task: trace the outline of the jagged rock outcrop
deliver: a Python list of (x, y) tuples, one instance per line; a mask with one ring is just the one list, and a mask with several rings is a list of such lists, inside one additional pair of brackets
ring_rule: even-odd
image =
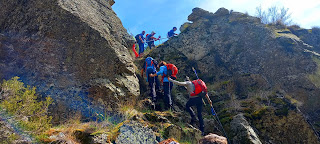
[(258, 144), (262, 144), (260, 140), (257, 135), (253, 129), (247, 121), (243, 115), (244, 114), (239, 114), (235, 116), (234, 115), (233, 119), (230, 124), (231, 125), (231, 129), (237, 133), (237, 136), (233, 137), (233, 143), (236, 144), (247, 143)]
[[(53, 114), (58, 114), (62, 116), (68, 115), (68, 111), (78, 110), (86, 117), (90, 117), (96, 113), (102, 112), (100, 104), (103, 103), (105, 108), (111, 110), (117, 107), (120, 102), (134, 98), (139, 95), (139, 85), (135, 73), (133, 61), (127, 48), (132, 45), (134, 41), (125, 30), (120, 20), (113, 11), (110, 5), (115, 2), (112, 0), (36, 0), (31, 1), (15, 0), (2, 0), (0, 4), (0, 79), (8, 79), (14, 76), (19, 76), (25, 84), (36, 86), (38, 91), (44, 96), (50, 95), (55, 101)], [(59, 116), (55, 116), (54, 120), (62, 120)], [(94, 105), (89, 97), (95, 99)]]
[[(222, 121), (228, 131), (232, 131), (229, 125), (232, 119), (232, 117), (242, 112), (246, 112), (245, 116), (250, 119), (249, 124), (255, 128), (255, 121), (260, 120), (265, 110), (263, 107), (267, 106), (273, 114), (269, 116), (280, 120), (282, 116), (287, 117), (290, 112), (294, 113), (300, 116), (304, 115), (306, 119), (312, 123), (316, 123), (319, 118), (320, 102), (318, 102), (320, 89), (317, 77), (319, 76), (319, 54), (314, 51), (311, 43), (307, 43), (289, 30), (281, 27), (262, 24), (258, 18), (237, 12), (231, 12), (226, 9), (221, 8), (215, 13), (208, 12), (199, 8), (195, 8), (192, 13), (187, 19), (193, 22), (183, 24), (180, 28), (182, 32), (177, 37), (173, 37), (153, 51), (150, 55), (157, 58), (160, 53), (160, 59), (177, 65), (179, 69), (178, 79), (183, 80), (184, 74), (195, 78), (191, 67), (195, 67), (200, 78), (204, 80), (209, 86), (209, 93), (215, 102), (215, 107), (222, 112)], [(305, 137), (298, 134), (283, 135), (283, 138), (276, 138), (270, 133), (260, 137), (258, 132), (264, 128), (260, 127), (257, 131), (262, 143), (268, 142), (269, 138), (281, 143), (293, 138), (298, 141), (305, 138), (313, 142), (317, 139), (315, 134)], [(313, 133), (311, 127), (306, 126), (307, 121), (301, 121), (307, 131)], [(182, 92), (187, 96), (181, 88), (174, 88), (174, 95)], [(244, 105), (249, 101), (254, 101), (253, 106)], [(298, 127), (300, 124), (292, 122), (292, 127)], [(177, 105), (185, 106), (185, 102), (181, 102)], [(285, 133), (284, 129), (276, 128), (279, 131)], [(289, 101), (289, 105), (283, 101)], [(211, 113), (208, 109), (206, 113)]]
[(306, 43), (311, 46), (313, 46), (312, 50), (313, 50), (319, 53), (320, 51), (320, 29), (319, 27), (315, 27), (309, 30), (301, 28), (297, 26), (290, 26), (292, 27), (288, 27), (288, 28), (291, 32), (297, 36)]

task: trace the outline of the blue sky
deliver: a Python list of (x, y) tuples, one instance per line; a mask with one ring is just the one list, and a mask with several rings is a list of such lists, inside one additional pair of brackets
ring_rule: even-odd
[(256, 7), (261, 5), (264, 10), (272, 6), (284, 7), (289, 8), (293, 22), (304, 28), (311, 28), (314, 26), (320, 26), (320, 0), (250, 0), (115, 0), (116, 3), (112, 7), (113, 9), (121, 20), (124, 26), (129, 32), (135, 35), (144, 30), (148, 33), (152, 31), (156, 31), (156, 36), (161, 35), (162, 39), (166, 37), (167, 32), (175, 26), (178, 28), (177, 33), (179, 33), (179, 28), (183, 23), (188, 21), (187, 18), (189, 14), (191, 14), (193, 7), (199, 7), (215, 13), (218, 8), (223, 7), (240, 12), (247, 12), (251, 15), (255, 15)]

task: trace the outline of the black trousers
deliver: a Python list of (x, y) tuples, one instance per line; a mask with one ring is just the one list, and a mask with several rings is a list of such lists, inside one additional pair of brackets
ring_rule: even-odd
[(167, 108), (169, 109), (172, 105), (172, 101), (171, 92), (173, 85), (173, 83), (171, 82), (163, 82), (164, 97), (165, 105), (166, 103), (166, 108)]
[(170, 82), (163, 82), (163, 91), (164, 95), (163, 93), (164, 99), (164, 101), (167, 109), (168, 108), (171, 106), (172, 106), (171, 91), (172, 87), (171, 89), (172, 85), (171, 87)]
[(197, 114), (199, 121), (200, 125), (200, 129), (203, 133), (204, 131), (204, 124), (202, 116), (202, 109), (203, 105), (202, 98), (200, 95), (199, 97), (193, 98), (189, 98), (188, 102), (186, 104), (186, 111), (188, 111), (191, 116), (193, 122), (194, 119), (195, 121), (195, 114), (192, 108), (190, 107), (195, 106), (196, 106), (197, 110)]
[[(150, 90), (149, 96), (151, 97), (153, 102), (155, 102), (157, 97), (156, 90), (157, 92), (160, 88), (160, 83), (158, 77), (150, 77), (149, 75), (150, 73), (147, 74), (148, 78), (148, 82)], [(156, 72), (151, 73), (153, 74)]]

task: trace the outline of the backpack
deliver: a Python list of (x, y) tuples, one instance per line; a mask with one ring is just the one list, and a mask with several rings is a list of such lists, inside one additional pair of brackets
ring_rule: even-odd
[(167, 69), (167, 76), (171, 76), (177, 78), (176, 76), (178, 72), (178, 68), (173, 64), (168, 64), (166, 65)]
[(174, 36), (175, 32), (174, 34), (174, 30), (170, 30), (167, 34), (167, 38), (169, 38), (173, 36)]
[(147, 41), (150, 41), (154, 39), (151, 39), (152, 35), (150, 34), (149, 33), (146, 37)]
[(204, 92), (206, 93), (207, 91), (207, 87), (205, 83), (200, 79), (196, 79), (198, 80), (193, 80), (192, 83), (194, 84), (195, 88), (195, 90), (189, 94), (191, 95), (189, 96), (197, 96), (199, 93)]
[[(137, 43), (141, 43), (141, 39), (140, 41), (139, 36), (142, 34), (137, 34), (135, 37)], [(140, 37), (143, 39), (143, 36)]]
[(151, 57), (147, 57), (145, 60), (146, 66), (145, 67), (145, 71), (147, 75), (156, 71), (156, 67), (154, 63), (154, 59)]

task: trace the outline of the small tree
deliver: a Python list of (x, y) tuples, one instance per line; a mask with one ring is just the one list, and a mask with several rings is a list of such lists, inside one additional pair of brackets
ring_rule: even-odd
[(265, 24), (269, 23), (267, 14), (265, 13), (267, 12), (262, 11), (262, 9), (261, 5), (258, 7), (256, 7), (256, 16), (261, 19), (261, 22)]
[(13, 121), (17, 122), (20, 127), (28, 133), (35, 136), (38, 140), (43, 134), (43, 133), (51, 127), (51, 121), (52, 117), (48, 115), (48, 107), (53, 101), (50, 96), (45, 98), (47, 99), (43, 101), (39, 101), (36, 92), (36, 88), (28, 86), (25, 87), (23, 82), (19, 81), (19, 77), (15, 77), (7, 81), (5, 79), (1, 85), (0, 83), (0, 93), (1, 97), (0, 104), (0, 111), (5, 111), (10, 115), (14, 117)]
[(265, 24), (276, 24), (280, 23), (286, 25), (290, 25), (292, 22), (291, 17), (291, 13), (288, 13), (289, 9), (284, 7), (280, 8), (276, 6), (269, 7), (267, 11), (263, 11), (261, 5), (258, 7), (256, 7), (256, 16), (261, 19), (261, 22)]

